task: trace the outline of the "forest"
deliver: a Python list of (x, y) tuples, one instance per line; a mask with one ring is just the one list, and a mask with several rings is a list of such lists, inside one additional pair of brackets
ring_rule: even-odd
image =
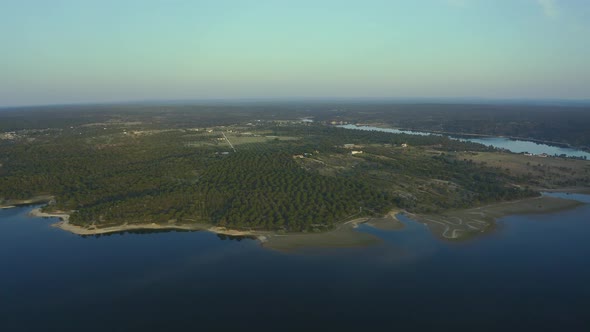
[[(494, 153), (494, 149), (473, 143), (452, 140), (445, 136), (421, 136), (350, 130), (327, 125), (322, 122), (300, 122), (296, 117), (310, 112), (290, 109), (273, 113), (262, 105), (240, 112), (238, 107), (225, 108), (216, 105), (208, 108), (173, 107), (151, 106), (144, 110), (129, 110), (130, 106), (113, 109), (63, 110), (55, 116), (48, 110), (35, 110), (26, 117), (13, 110), (0, 113), (4, 139), (0, 140), (0, 204), (41, 195), (52, 195), (55, 200), (44, 209), (51, 211), (70, 211), (72, 224), (100, 227), (122, 224), (163, 223), (204, 223), (236, 229), (274, 230), (290, 232), (327, 230), (350, 218), (369, 215), (382, 215), (395, 208), (418, 213), (429, 213), (539, 195), (529, 187), (533, 178), (457, 157), (459, 153)], [(353, 156), (347, 144), (361, 147), (364, 153)], [(225, 134), (233, 143), (234, 151), (224, 138)]]

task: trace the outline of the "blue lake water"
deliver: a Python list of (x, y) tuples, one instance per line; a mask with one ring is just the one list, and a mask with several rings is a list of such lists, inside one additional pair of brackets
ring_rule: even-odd
[[(381, 231), (362, 224), (358, 229), (382, 238), (382, 244), (366, 248), (318, 250), (301, 253), (282, 253), (265, 249), (255, 240), (223, 240), (208, 232), (179, 232), (113, 235), (97, 237), (80, 237), (49, 226), (56, 220), (27, 217), (30, 206), (0, 211), (0, 331), (164, 331), (181, 330), (328, 331), (491, 330), (547, 330), (582, 331), (590, 328), (590, 205), (554, 214), (503, 217), (496, 232), (456, 244), (434, 238), (423, 225), (401, 217), (406, 226), (403, 231)], [(569, 196), (589, 200), (588, 196)]]
[[(566, 156), (573, 157), (585, 157), (590, 160), (590, 153), (582, 150), (555, 146), (522, 140), (517, 140), (501, 137), (466, 138), (451, 137), (453, 139), (472, 142), (494, 147), (508, 150), (515, 153), (521, 153), (526, 152), (534, 154), (540, 154), (545, 153), (552, 156), (565, 154)], [(340, 127), (350, 129), (387, 132), (400, 134), (401, 133), (406, 134), (427, 136), (428, 135), (441, 135), (426, 132), (412, 131), (389, 128), (384, 128), (369, 126), (357, 126), (352, 124), (339, 126)]]

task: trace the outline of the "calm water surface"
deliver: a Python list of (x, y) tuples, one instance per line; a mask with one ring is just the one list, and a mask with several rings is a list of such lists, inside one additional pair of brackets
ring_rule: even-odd
[[(173, 330), (324, 331), (463, 330), (545, 330), (584, 331), (590, 327), (590, 204), (556, 214), (516, 216), (500, 219), (497, 232), (466, 242), (450, 243), (435, 239), (423, 225), (401, 217), (407, 227), (402, 231), (380, 231), (363, 224), (358, 229), (383, 238), (383, 243), (373, 247), (354, 249), (309, 250), (304, 253), (287, 254), (264, 249), (254, 240), (221, 240), (214, 234), (203, 232), (177, 232), (115, 235), (83, 238), (49, 226), (56, 220), (27, 217), (31, 207), (0, 210), (0, 331), (169, 331)], [(575, 196), (589, 201), (589, 196)]]
[[(501, 137), (469, 138), (458, 138), (450, 136), (450, 138), (463, 141), (467, 141), (508, 150), (515, 153), (521, 153), (526, 152), (534, 154), (540, 154), (545, 153), (552, 156), (565, 154), (566, 156), (583, 157), (590, 159), (590, 153), (577, 149), (567, 148), (538, 143), (530, 141), (517, 140)], [(420, 135), (424, 136), (431, 135), (441, 135), (425, 132), (413, 131), (393, 129), (394, 128), (384, 128), (369, 126), (358, 126), (351, 124), (347, 125), (342, 125), (338, 127), (349, 129), (375, 131), (403, 134)]]

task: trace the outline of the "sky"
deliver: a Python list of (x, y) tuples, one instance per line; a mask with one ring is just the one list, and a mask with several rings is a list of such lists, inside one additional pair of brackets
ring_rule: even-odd
[(523, 98), (532, 99), (561, 98), (565, 99), (590, 98), (590, 0), (206, 0), (177, 1), (135, 0), (0, 0), (0, 106), (147, 100), (247, 98), (422, 98)]

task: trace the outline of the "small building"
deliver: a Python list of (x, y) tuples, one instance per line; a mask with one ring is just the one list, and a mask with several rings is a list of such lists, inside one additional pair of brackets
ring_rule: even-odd
[(408, 146), (408, 144), (404, 143), (400, 146), (403, 148), (407, 148)]
[(351, 151), (351, 154), (354, 155), (358, 154), (362, 154), (364, 152), (361, 150), (355, 150)]

